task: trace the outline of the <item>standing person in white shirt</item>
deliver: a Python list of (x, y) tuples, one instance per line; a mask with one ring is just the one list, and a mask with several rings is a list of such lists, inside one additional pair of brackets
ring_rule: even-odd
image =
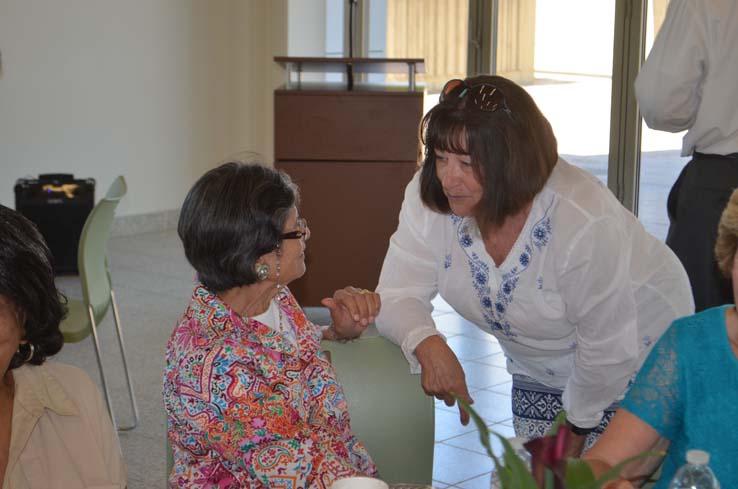
[(738, 3), (734, 0), (671, 0), (664, 21), (647, 60), (643, 66), (635, 83), (636, 93), (644, 119), (650, 128), (672, 132), (688, 130), (683, 140), (682, 156), (692, 156), (672, 188), (667, 203), (670, 225), (666, 242), (682, 262), (690, 279), (697, 311), (731, 302), (733, 298), (731, 283), (721, 276), (714, 258), (714, 248), (720, 215), (734, 188), (738, 187)]
[[(376, 321), (381, 333), (402, 347), (413, 371), (420, 371), (423, 390), (452, 406), (454, 393), (471, 402), (461, 364), (433, 324), (431, 299), (438, 293), (463, 317), (497, 338), (506, 355), (508, 371), (513, 375), (512, 404), (516, 436), (529, 437), (544, 435), (563, 406), (575, 435), (570, 454), (578, 455), (587, 442), (591, 444), (606, 425), (630, 381), (654, 343), (673, 320), (694, 311), (687, 276), (675, 255), (644, 228), (595, 177), (559, 159), (553, 129), (525, 90), (503, 77), (484, 76), (447, 82), (438, 105), (425, 116), (420, 126), (426, 151), (422, 167), (407, 187), (396, 233), (392, 236), (377, 289), (384, 305)], [(467, 424), (469, 415), (460, 408), (461, 423)]]

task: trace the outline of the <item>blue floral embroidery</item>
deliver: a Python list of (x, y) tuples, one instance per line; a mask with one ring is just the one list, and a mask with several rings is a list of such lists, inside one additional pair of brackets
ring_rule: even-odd
[(540, 250), (548, 244), (551, 234), (551, 229), (550, 218), (546, 215), (534, 225), (532, 232), (532, 241), (535, 246)]
[[(456, 228), (457, 238), (459, 243), (466, 254), (471, 274), (473, 286), (479, 298), (483, 316), (486, 323), (494, 331), (498, 331), (512, 341), (517, 335), (506, 318), (506, 313), (514, 299), (514, 292), (520, 276), (529, 266), (532, 261), (535, 249), (540, 251), (549, 243), (552, 229), (548, 214), (554, 201), (552, 201), (539, 221), (534, 224), (529, 237), (529, 241), (518, 258), (516, 265), (503, 275), (501, 285), (493, 300), (490, 298), (492, 292), (489, 283), (489, 266), (474, 252), (465, 251), (474, 243), (468, 228), (468, 223), (458, 216), (450, 215), (452, 222)], [(537, 278), (538, 289), (542, 289), (542, 277)], [(553, 371), (549, 371), (549, 375), (554, 375)]]
[(511, 280), (505, 279), (504, 275), (503, 278), (503, 282), (501, 288), (503, 295), (508, 296), (512, 294), (515, 288), (515, 286), (517, 282), (517, 277)]
[(444, 269), (448, 270), (451, 266), (452, 262), (451, 254), (447, 254), (445, 255), (444, 264)]
[(648, 335), (647, 335), (643, 337), (643, 343), (646, 348), (650, 347), (652, 344), (652, 338)]
[(476, 282), (479, 286), (482, 286), (487, 282), (488, 278), (487, 274), (480, 271), (480, 272), (476, 273), (474, 278)]

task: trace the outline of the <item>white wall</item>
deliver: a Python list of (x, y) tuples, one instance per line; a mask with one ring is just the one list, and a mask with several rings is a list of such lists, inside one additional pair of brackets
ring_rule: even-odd
[[(321, 57), (326, 56), (326, 0), (288, 0), (288, 56), (314, 56)], [(343, 25), (339, 22), (339, 28)]]
[(229, 76), (233, 86), (230, 99), (231, 116), (229, 154), (247, 151), (252, 151), (261, 154), (266, 163), (272, 164), (274, 155), (274, 89), (285, 82), (285, 75), (282, 68), (273, 61), (274, 56), (287, 56), (287, 0), (234, 0), (230, 29), (231, 35), (230, 43), (234, 46), (231, 56), (231, 63)]
[(201, 173), (237, 151), (248, 150), (260, 152), (270, 160), (273, 154), (271, 90), (279, 81), (279, 72), (270, 57), (286, 52), (286, 24), (283, 1), (239, 0), (0, 0), (0, 47), (3, 71), (0, 75), (0, 203), (14, 207), (13, 184), (18, 177), (46, 172), (70, 172), (79, 177), (95, 177), (98, 199), (117, 174), (126, 175), (130, 193), (121, 205), (119, 215), (150, 213), (178, 208), (188, 188)]
[[(294, 57), (327, 57), (326, 0), (287, 0), (287, 18), (288, 46), (287, 55)], [(302, 82), (321, 82), (326, 80), (325, 73), (304, 72), (301, 76)], [(341, 28), (341, 18), (337, 26)], [(346, 0), (335, 0), (339, 3)]]

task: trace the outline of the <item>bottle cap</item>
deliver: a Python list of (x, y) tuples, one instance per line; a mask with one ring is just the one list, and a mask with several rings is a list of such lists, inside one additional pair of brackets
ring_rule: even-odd
[(709, 461), (709, 453), (702, 450), (693, 449), (687, 451), (686, 456), (686, 461), (691, 464), (700, 465), (707, 465)]

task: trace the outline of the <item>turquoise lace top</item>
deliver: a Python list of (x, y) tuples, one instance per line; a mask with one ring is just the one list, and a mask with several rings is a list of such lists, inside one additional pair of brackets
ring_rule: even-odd
[(666, 489), (675, 472), (685, 462), (686, 450), (701, 449), (710, 453), (710, 465), (723, 488), (738, 488), (738, 368), (738, 360), (731, 349), (725, 326), (725, 309), (732, 306), (720, 306), (675, 321), (657, 343), (647, 359), (621, 406), (643, 420), (671, 442), (656, 489)]

